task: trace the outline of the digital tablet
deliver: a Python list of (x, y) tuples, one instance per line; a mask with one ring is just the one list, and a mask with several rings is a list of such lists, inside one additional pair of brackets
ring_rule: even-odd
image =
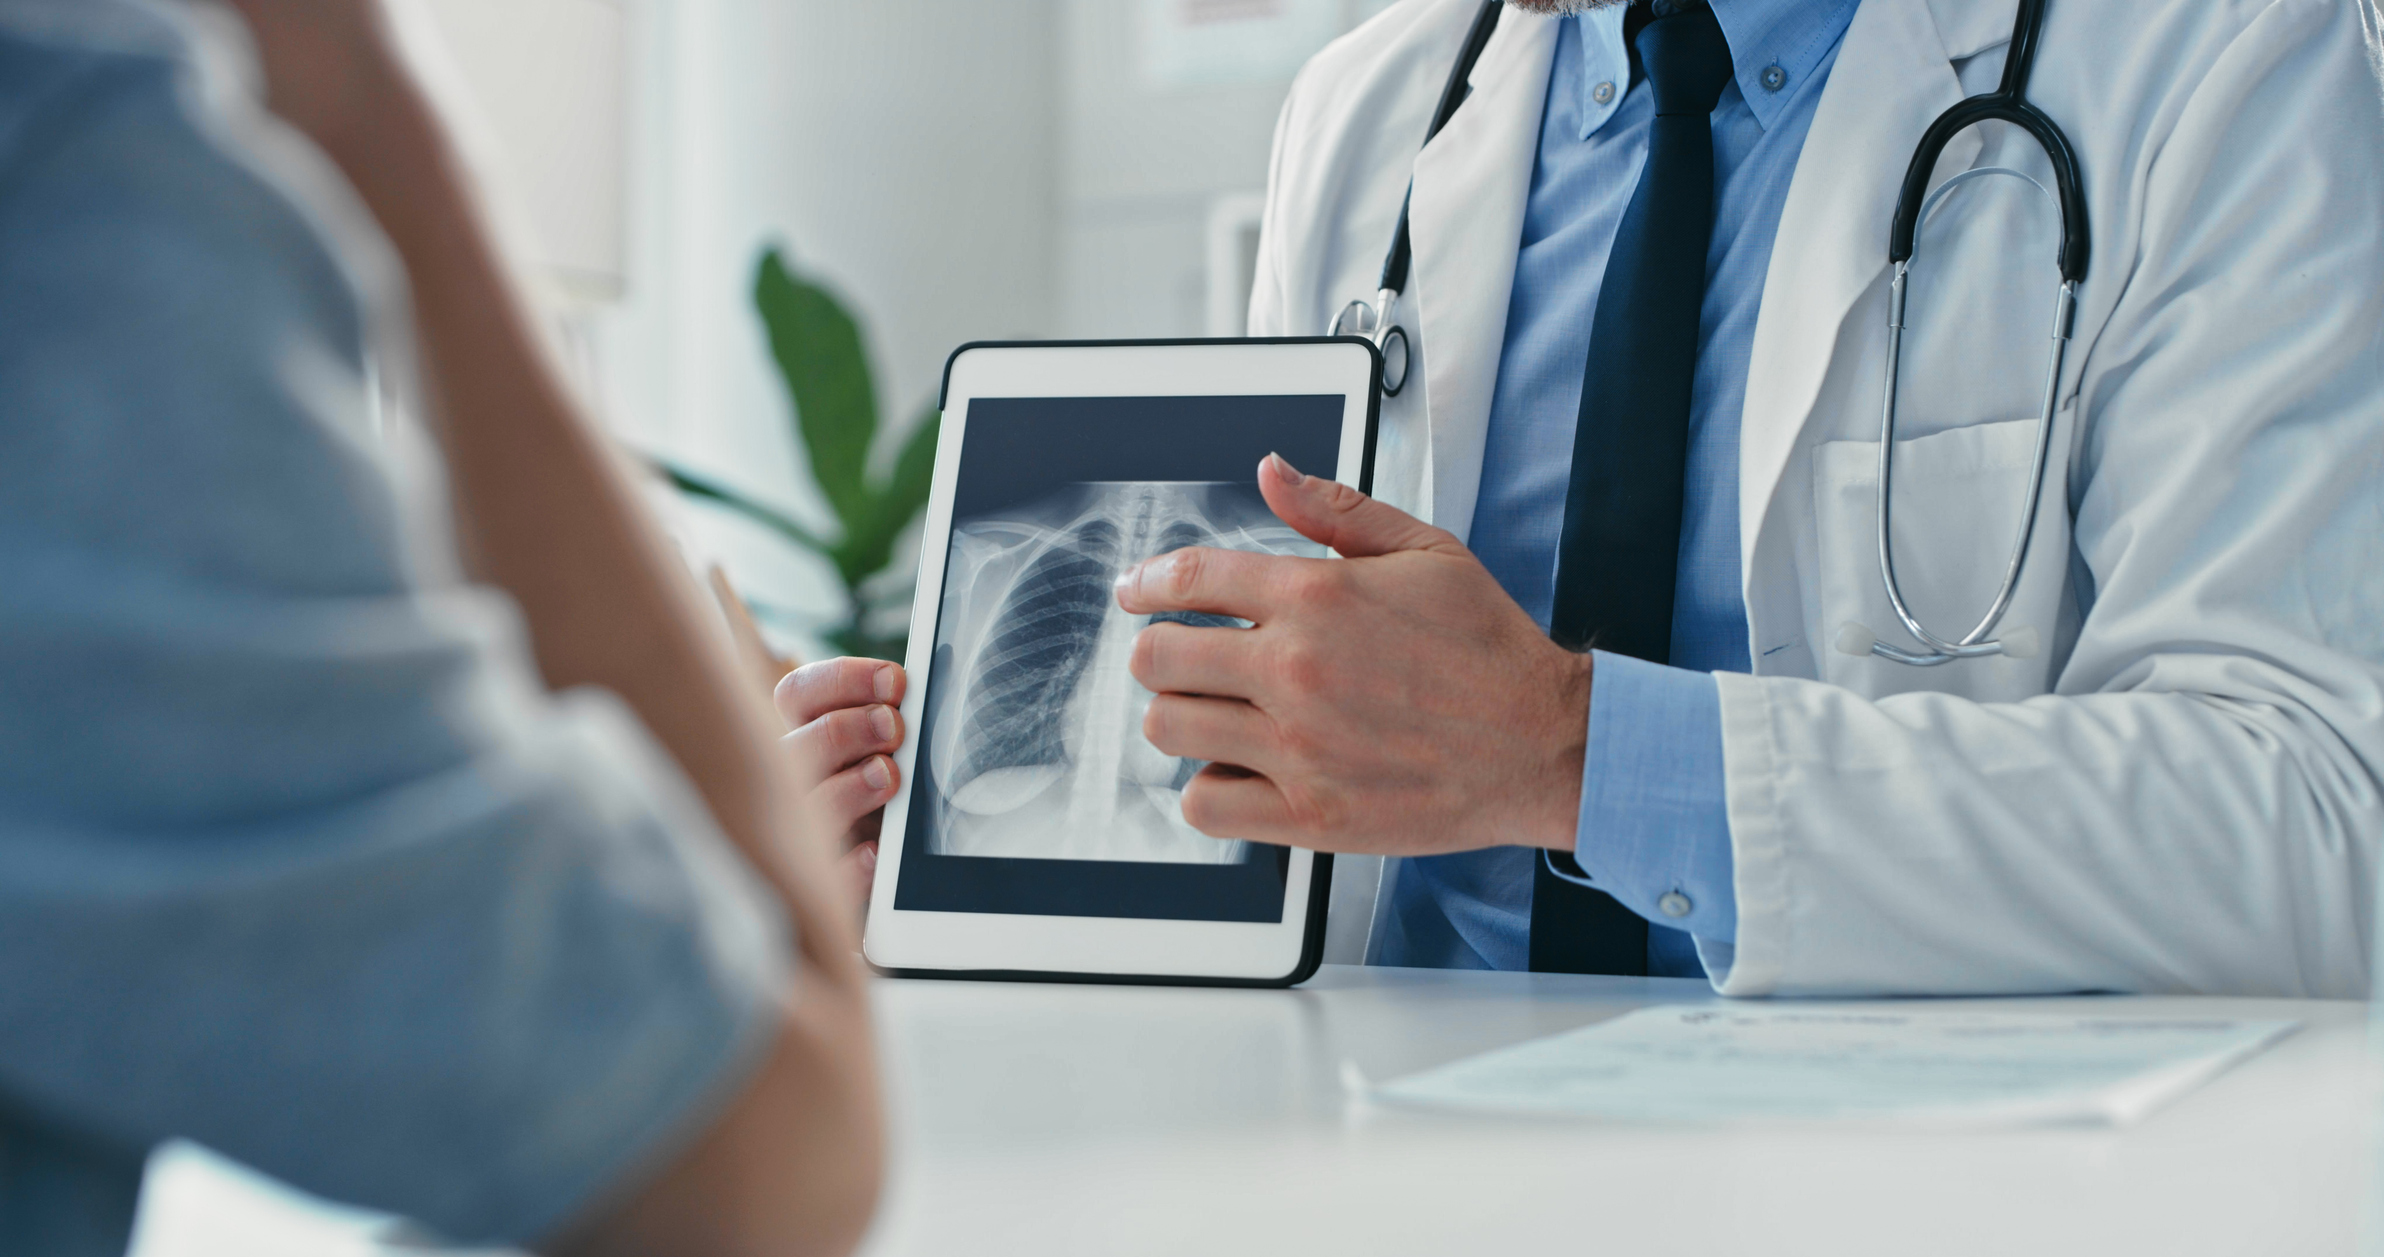
[[(1257, 491), (1257, 465), (1272, 451), (1299, 467), (1370, 488), (1379, 358), (1363, 339), (986, 343), (963, 346), (947, 362), (933, 489), (924, 520), (903, 713), (910, 734), (898, 756), (905, 789), (886, 810), (863, 947), (875, 966), (904, 975), (1288, 986), (1311, 975), (1322, 957), (1330, 856), (1202, 835), (1182, 819), (1181, 791), (1201, 764), (1161, 754), (1141, 733), (1150, 695), (1128, 673), (1133, 639), (1151, 619), (1118, 608), (1112, 581), (1135, 562), (1191, 545), (1325, 558), (1327, 552), (1277, 520)], [(1248, 626), (1219, 616), (1162, 616), (1230, 630)]]

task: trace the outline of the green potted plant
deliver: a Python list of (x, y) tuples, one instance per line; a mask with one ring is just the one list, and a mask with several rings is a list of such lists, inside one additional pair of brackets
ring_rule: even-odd
[(790, 397), (795, 435), (807, 454), (811, 474), (838, 525), (830, 537), (711, 479), (665, 461), (660, 469), (680, 491), (741, 514), (829, 561), (846, 590), (846, 614), (820, 633), (844, 654), (902, 660), (908, 629), (883, 633), (873, 626), (896, 620), (911, 601), (912, 582), (886, 579), (898, 537), (923, 508), (929, 494), (940, 415), (931, 407), (914, 425), (885, 477), (872, 477), (868, 465), (881, 428), (877, 399), (858, 321), (827, 289), (790, 268), (778, 248), (764, 250), (757, 267), (751, 296), (767, 331), (771, 356)]

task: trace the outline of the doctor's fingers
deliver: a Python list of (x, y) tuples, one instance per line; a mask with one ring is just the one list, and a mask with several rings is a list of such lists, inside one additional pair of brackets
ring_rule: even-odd
[(1299, 558), (1204, 547), (1185, 547), (1145, 561), (1123, 573), (1114, 584), (1118, 603), (1127, 613), (1141, 615), (1186, 611), (1223, 615), (1264, 623), (1302, 595), (1314, 578), (1310, 569), (1325, 567), (1329, 560)]
[(1165, 755), (1242, 766), (1261, 773), (1277, 767), (1282, 746), (1273, 720), (1251, 704), (1233, 699), (1169, 693), (1156, 696), (1143, 717), (1144, 736)]
[(1422, 521), (1351, 486), (1322, 477), (1303, 474), (1278, 454), (1270, 454), (1261, 463), (1258, 476), (1262, 495), (1278, 517), (1305, 536), (1349, 558), (1372, 557), (1399, 551), (1428, 549), (1462, 554), (1466, 549), (1453, 534)]
[(1267, 777), (1225, 764), (1212, 763), (1201, 769), (1185, 787), (1181, 804), (1185, 821), (1204, 834), (1221, 839), (1240, 839), (1284, 845), (1293, 831), (1292, 811), (1279, 788)]
[(1258, 698), (1262, 687), (1265, 650), (1259, 631), (1219, 626), (1208, 627), (1161, 621), (1147, 626), (1137, 636), (1128, 660), (1129, 673), (1145, 688), (1155, 693), (1199, 694), (1242, 699)]
[(899, 704), (905, 685), (904, 670), (898, 665), (881, 660), (846, 657), (826, 660), (798, 667), (781, 679), (773, 692), (774, 705), (790, 727), (799, 729), (830, 713), (877, 703)]

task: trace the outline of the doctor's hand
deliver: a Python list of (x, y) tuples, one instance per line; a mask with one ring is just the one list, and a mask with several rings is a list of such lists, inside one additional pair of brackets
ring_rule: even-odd
[(1260, 492), (1286, 524), (1346, 557), (1310, 559), (1203, 548), (1182, 549), (1138, 564), (1117, 581), (1118, 602), (1128, 613), (1203, 612), (1252, 620), (1251, 630), (1158, 623), (1143, 629), (1130, 658), (1132, 675), (1155, 694), (1143, 726), (1148, 739), (1166, 754), (1210, 761), (1183, 792), (1185, 820), (1208, 835), (1325, 850), (1410, 855), (1516, 843), (1570, 849), (1576, 834), (1592, 662), (1553, 643), (1455, 537), (1338, 483), (1303, 475), (1276, 455), (1259, 467)]
[(904, 730), (899, 708), (906, 683), (904, 668), (882, 660), (845, 657), (805, 665), (783, 676), (773, 694), (779, 713), (793, 729), (781, 741), (795, 762), (795, 777), (807, 795), (814, 819), (838, 835), (845, 883), (860, 902), (866, 902), (875, 870), (883, 809), (899, 790), (899, 771), (892, 757), (903, 741)]

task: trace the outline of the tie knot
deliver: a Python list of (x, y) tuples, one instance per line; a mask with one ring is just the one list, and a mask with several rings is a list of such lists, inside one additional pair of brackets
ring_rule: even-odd
[(1727, 41), (1711, 9), (1705, 4), (1675, 7), (1648, 20), (1634, 41), (1653, 94), (1656, 115), (1710, 115), (1733, 72), (1733, 65)]

